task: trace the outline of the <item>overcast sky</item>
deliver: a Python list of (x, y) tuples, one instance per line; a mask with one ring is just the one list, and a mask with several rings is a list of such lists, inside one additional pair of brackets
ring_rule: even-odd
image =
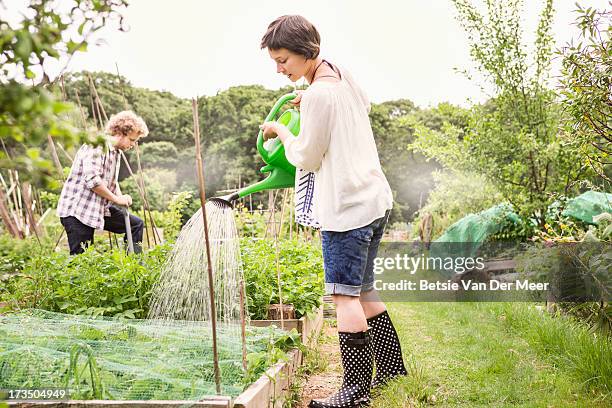
[[(136, 86), (169, 91), (181, 97), (211, 95), (235, 85), (260, 84), (274, 90), (291, 82), (276, 72), (275, 66), (265, 50), (259, 50), (260, 39), (271, 21), (282, 14), (301, 14), (315, 24), (322, 37), (322, 56), (350, 70), (374, 103), (406, 97), (423, 107), (446, 101), (464, 105), (470, 100), (478, 102), (484, 99), (478, 87), (452, 69), (470, 67), (466, 38), (457, 21), (451, 0), (314, 0), (299, 2), (228, 0), (223, 1), (183, 0), (130, 0), (130, 5), (124, 13), (130, 30), (124, 33), (109, 29), (100, 33), (106, 44), (91, 47), (87, 53), (80, 53), (73, 58), (69, 69), (75, 71), (84, 69), (116, 72), (115, 63), (119, 66), (120, 72)], [(555, 0), (556, 16), (554, 26), (554, 36), (559, 47), (577, 33), (571, 24), (574, 20), (574, 0)], [(543, 0), (525, 0), (524, 18), (527, 31), (533, 33)], [(582, 1), (605, 9), (608, 0)], [(16, 0), (7, 0), (9, 7)]]

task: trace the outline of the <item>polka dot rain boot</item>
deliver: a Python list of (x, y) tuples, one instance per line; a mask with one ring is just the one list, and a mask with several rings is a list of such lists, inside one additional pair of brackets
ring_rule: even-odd
[(402, 375), (407, 375), (402, 356), (401, 347), (397, 333), (386, 310), (383, 312), (367, 320), (372, 340), (376, 372), (375, 378), (372, 382), (372, 389), (382, 385), (393, 378)]
[(355, 333), (339, 332), (339, 340), (342, 364), (344, 369), (343, 384), (338, 392), (325, 400), (312, 400), (309, 405), (310, 408), (331, 408), (360, 407), (369, 405), (370, 385), (372, 380), (373, 362), (373, 355), (371, 339), (369, 331)]

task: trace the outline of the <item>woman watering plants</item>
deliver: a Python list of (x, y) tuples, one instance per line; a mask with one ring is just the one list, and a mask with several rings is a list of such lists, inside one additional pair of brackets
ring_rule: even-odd
[[(339, 391), (325, 400), (312, 400), (310, 407), (351, 407), (369, 403), (370, 390), (396, 376), (406, 374), (398, 337), (384, 304), (379, 299), (374, 288), (373, 262), (392, 206), (392, 193), (381, 167), (368, 115), (370, 106), (366, 96), (346, 70), (342, 69), (320, 57), (320, 36), (315, 27), (303, 17), (295, 15), (285, 15), (273, 21), (261, 41), (261, 48), (267, 48), (270, 56), (276, 63), (277, 71), (295, 82), (303, 77), (309, 84), (308, 89), (300, 93), (292, 102), (301, 109), (300, 133), (296, 139), (286, 127), (276, 122), (266, 122), (261, 126), (265, 140), (279, 136), (284, 146), (287, 159), (298, 168), (314, 172), (316, 176), (313, 199), (313, 216), (321, 227), (326, 293), (331, 295), (336, 307), (340, 349), (344, 371), (343, 384)], [(372, 380), (373, 358), (376, 365), (376, 376)]]

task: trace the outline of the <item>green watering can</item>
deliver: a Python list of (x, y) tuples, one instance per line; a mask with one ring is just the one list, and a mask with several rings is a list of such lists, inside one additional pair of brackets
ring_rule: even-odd
[[(211, 198), (212, 202), (227, 206), (233, 207), (233, 201), (259, 191), (294, 187), (296, 169), (287, 159), (285, 155), (285, 150), (283, 145), (279, 138), (268, 141), (264, 147), (263, 131), (260, 129), (257, 140), (257, 149), (266, 165), (260, 169), (260, 173), (269, 173), (268, 177), (261, 181), (246, 187), (236, 192), (223, 196)], [(289, 109), (285, 111), (277, 119), (280, 109), (287, 103), (298, 96), (292, 93), (283, 95), (274, 105), (265, 120), (266, 122), (275, 120), (287, 127), (294, 136), (299, 135), (300, 123), (300, 117), (299, 112), (295, 109)]]

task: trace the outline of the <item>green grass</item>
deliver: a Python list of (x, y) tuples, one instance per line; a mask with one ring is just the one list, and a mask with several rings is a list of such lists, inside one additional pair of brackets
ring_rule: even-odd
[(583, 328), (564, 318), (553, 318), (543, 313), (518, 303), (389, 303), (388, 307), (401, 339), (405, 361), (410, 374), (388, 385), (374, 396), (372, 407), (446, 406), (453, 407), (610, 407), (612, 384), (612, 357), (609, 340), (597, 339)]

